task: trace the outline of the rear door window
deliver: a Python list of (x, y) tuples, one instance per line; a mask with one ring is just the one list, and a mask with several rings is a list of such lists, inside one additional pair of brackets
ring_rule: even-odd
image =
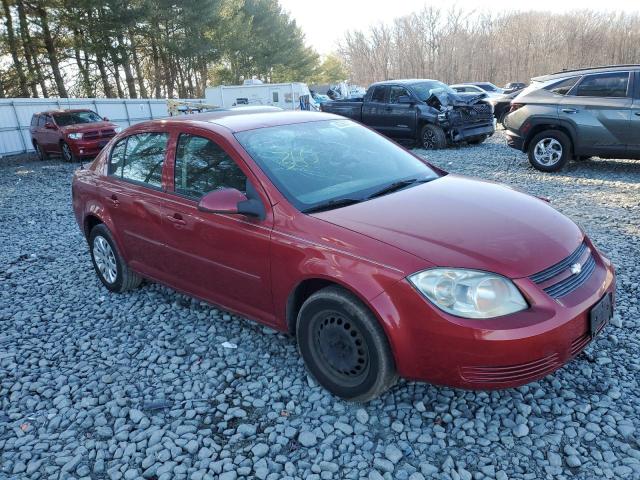
[(573, 86), (576, 84), (580, 77), (576, 76), (577, 77), (572, 77), (561, 80), (546, 87), (545, 88), (549, 91), (555, 94), (562, 95), (567, 95)]
[(381, 103), (385, 102), (386, 97), (386, 93), (387, 87), (385, 86), (378, 86), (374, 88), (374, 89), (371, 100), (373, 102), (381, 102)]
[(162, 171), (168, 139), (168, 133), (152, 133), (148, 132), (129, 136), (119, 142), (113, 148), (111, 154), (108, 173), (113, 176), (137, 183), (141, 183), (156, 188), (161, 188), (162, 182)]
[(583, 79), (577, 86), (575, 92), (575, 96), (598, 97), (626, 97), (629, 83), (629, 72), (611, 72), (613, 73), (587, 75)]
[(174, 184), (176, 193), (195, 199), (199, 199), (205, 194), (218, 189), (229, 188), (234, 188), (242, 192), (246, 192), (246, 176), (231, 157), (219, 146), (212, 140), (202, 137), (189, 134), (181, 134), (178, 141), (174, 171)]

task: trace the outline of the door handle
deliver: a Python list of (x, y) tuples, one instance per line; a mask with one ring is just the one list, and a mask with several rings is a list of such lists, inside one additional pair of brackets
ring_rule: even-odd
[(116, 194), (112, 194), (108, 199), (113, 206), (116, 207), (120, 204), (120, 202)]
[(173, 214), (175, 215), (167, 215), (168, 220), (177, 226), (182, 226), (186, 225), (186, 221), (183, 218), (181, 214), (177, 213)]
[(573, 114), (578, 112), (578, 110), (577, 109), (569, 108), (565, 108), (561, 110), (563, 111), (562, 112), (569, 114)]

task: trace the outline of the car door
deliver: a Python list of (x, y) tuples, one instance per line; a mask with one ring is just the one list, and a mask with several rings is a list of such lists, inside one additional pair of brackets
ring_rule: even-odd
[(635, 94), (633, 100), (630, 118), (630, 127), (631, 141), (628, 146), (627, 152), (630, 157), (635, 158), (640, 158), (640, 71), (635, 72), (634, 85)]
[(200, 298), (243, 312), (256, 312), (256, 316), (264, 318), (264, 313), (273, 314), (270, 274), (270, 250), (272, 217), (267, 197), (260, 193), (268, 213), (265, 220), (241, 215), (229, 215), (203, 212), (198, 210), (198, 202), (206, 193), (223, 188), (234, 188), (244, 192), (248, 181), (258, 190), (262, 191), (256, 179), (227, 141), (209, 131), (179, 132), (174, 156), (170, 160), (169, 174), (172, 181), (172, 194), (168, 195), (163, 219), (168, 233), (167, 267), (171, 270), (172, 282), (178, 288), (190, 291)]
[(38, 128), (40, 141), (47, 152), (58, 152), (60, 151), (58, 143), (59, 137), (59, 130), (56, 124), (55, 124), (51, 115), (45, 114), (47, 115), (41, 115), (39, 119)]
[(632, 100), (629, 90), (631, 85), (629, 72), (606, 72), (586, 75), (577, 83), (561, 101), (559, 107), (559, 118), (571, 124), (575, 132), (575, 153), (589, 155), (613, 155), (626, 153), (627, 144), (632, 141), (631, 122), (631, 110)]
[(363, 102), (362, 111), (362, 119), (363, 123), (383, 133), (388, 134), (388, 125), (386, 122), (386, 113), (388, 93), (389, 89), (387, 85), (379, 85), (374, 87), (371, 97)]
[(404, 87), (399, 85), (391, 85), (389, 88), (389, 95), (384, 112), (383, 122), (386, 133), (391, 136), (406, 138), (410, 138), (415, 136), (416, 120), (416, 109), (415, 104), (403, 103), (399, 103), (399, 98), (403, 96), (413, 99), (413, 95)]
[(166, 252), (162, 206), (164, 194), (163, 189), (163, 170), (170, 133), (161, 131), (149, 131), (131, 135), (120, 140), (112, 149), (110, 153), (107, 175), (101, 180), (100, 191), (113, 226), (114, 232), (129, 264), (134, 270), (159, 280), (166, 280), (166, 270), (163, 265)]

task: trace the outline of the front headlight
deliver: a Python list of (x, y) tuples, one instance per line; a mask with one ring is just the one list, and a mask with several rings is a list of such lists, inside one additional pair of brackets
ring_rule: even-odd
[(69, 133), (68, 136), (68, 138), (76, 140), (82, 139), (83, 135), (82, 133)]
[(528, 306), (522, 295), (510, 280), (500, 275), (487, 272), (463, 269), (441, 268), (435, 268), (410, 275), (408, 279), (426, 298), (438, 307), (446, 312), (459, 317), (481, 319), (492, 318), (525, 310)]
[(121, 132), (122, 131), (122, 127), (116, 126), (118, 127), (114, 127), (114, 131), (116, 134)]

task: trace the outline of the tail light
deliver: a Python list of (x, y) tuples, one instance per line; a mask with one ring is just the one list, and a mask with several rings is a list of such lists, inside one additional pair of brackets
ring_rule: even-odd
[(517, 110), (525, 106), (525, 104), (519, 103), (511, 103), (509, 113), (515, 112)]

